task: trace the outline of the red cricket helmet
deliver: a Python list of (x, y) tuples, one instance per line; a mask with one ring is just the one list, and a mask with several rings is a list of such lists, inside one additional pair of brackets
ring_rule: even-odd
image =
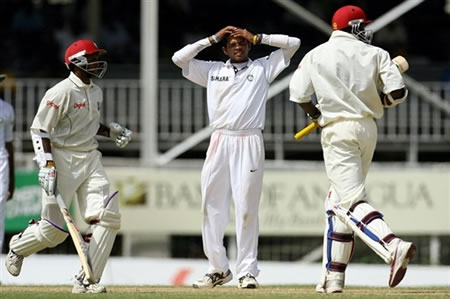
[(340, 30), (347, 27), (351, 25), (350, 22), (356, 20), (361, 20), (362, 23), (367, 24), (372, 22), (372, 20), (367, 20), (365, 12), (359, 7), (351, 5), (347, 5), (340, 8), (333, 14), (331, 25), (333, 30)]
[(82, 69), (88, 73), (93, 75), (99, 78), (102, 78), (107, 69), (107, 65), (106, 61), (100, 61), (88, 62), (86, 55), (97, 53), (106, 54), (107, 52), (106, 50), (98, 48), (95, 42), (88, 40), (79, 40), (74, 42), (66, 49), (65, 56), (65, 63), (68, 69), (70, 64), (73, 64)]

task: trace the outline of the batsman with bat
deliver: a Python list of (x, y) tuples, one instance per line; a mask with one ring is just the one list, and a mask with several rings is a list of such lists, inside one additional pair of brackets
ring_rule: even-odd
[[(372, 32), (365, 30), (365, 24), (369, 23), (363, 10), (356, 6), (347, 5), (337, 10), (332, 19), (333, 31), (329, 40), (310, 51), (303, 58), (290, 83), (290, 100), (299, 104), (311, 118), (322, 127), (321, 140), (326, 171), (331, 186), (325, 201), (326, 226), (324, 234), (323, 269), (321, 279), (315, 290), (321, 293), (334, 293), (343, 292), (346, 268), (352, 256), (354, 245), (354, 233), (360, 238), (390, 266), (389, 286), (394, 287), (400, 283), (406, 272), (406, 268), (416, 249), (414, 244), (404, 241), (395, 235), (383, 219), (383, 215), (370, 204), (365, 188), (365, 181), (375, 149), (377, 138), (377, 127), (375, 121), (383, 116), (384, 108), (391, 108), (405, 101), (407, 94), (402, 76), (399, 69), (407, 68), (406, 61), (391, 61), (389, 54), (385, 50), (371, 45)], [(314, 93), (318, 102), (317, 108), (311, 101)], [(380, 100), (379, 88), (385, 95)]]
[[(70, 45), (65, 52), (65, 63), (70, 72), (69, 76), (51, 88), (45, 93), (31, 126), (31, 134), (36, 161), (39, 167), (39, 181), (43, 189), (41, 218), (37, 221), (32, 220), (27, 228), (21, 233), (12, 237), (9, 246), (10, 250), (5, 260), (7, 271), (14, 276), (19, 276), (24, 258), (43, 249), (57, 246), (65, 240), (69, 232), (79, 253), (83, 268), (76, 277), (71, 293), (104, 293), (107, 289), (99, 283), (121, 222), (117, 194), (109, 195), (110, 184), (101, 162), (101, 153), (97, 150), (98, 144), (94, 136), (99, 135), (110, 137), (120, 147), (126, 146), (131, 139), (132, 132), (116, 123), (106, 126), (100, 123), (100, 109), (103, 99), (102, 91), (90, 78), (102, 78), (107, 68), (107, 62), (100, 59), (107, 51), (98, 48), (94, 42), (89, 40), (78, 40)], [(89, 227), (86, 243), (78, 237), (79, 231), (73, 223), (68, 208), (75, 195), (83, 218)], [(63, 229), (66, 221), (69, 231)]]

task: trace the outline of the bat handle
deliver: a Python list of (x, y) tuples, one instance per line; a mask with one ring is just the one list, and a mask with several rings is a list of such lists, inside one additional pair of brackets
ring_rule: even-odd
[(302, 138), (310, 133), (319, 126), (318, 122), (316, 121), (315, 121), (311, 123), (306, 127), (295, 134), (294, 138), (297, 140), (301, 139)]

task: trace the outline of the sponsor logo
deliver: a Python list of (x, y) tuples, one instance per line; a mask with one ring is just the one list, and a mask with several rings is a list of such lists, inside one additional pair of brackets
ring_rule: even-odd
[(86, 103), (84, 102), (80, 102), (78, 103), (74, 103), (73, 108), (76, 109), (81, 109), (86, 107)]
[(251, 169), (250, 172), (253, 173), (257, 171), (259, 169)]
[(51, 100), (47, 100), (46, 105), (51, 107), (55, 109), (59, 109), (60, 106), (55, 103)]
[(212, 81), (229, 81), (229, 77), (227, 76), (211, 76), (210, 79)]

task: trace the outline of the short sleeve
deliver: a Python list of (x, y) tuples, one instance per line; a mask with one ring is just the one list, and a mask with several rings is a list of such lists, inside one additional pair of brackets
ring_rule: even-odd
[(183, 68), (182, 73), (185, 78), (191, 81), (204, 87), (207, 87), (208, 77), (209, 72), (210, 70), (213, 66), (215, 62), (209, 61), (204, 61), (196, 59), (191, 59), (193, 60), (190, 60), (187, 66)]
[(284, 54), (283, 49), (278, 49), (278, 50), (271, 52), (270, 55), (262, 58), (258, 59), (263, 65), (265, 70), (265, 74), (268, 82), (270, 83), (274, 81), (279, 74), (286, 68), (289, 66), (290, 60), (286, 60)]
[(309, 66), (307, 58), (310, 56), (306, 55), (303, 59), (294, 73), (289, 85), (290, 96), (289, 100), (294, 102), (301, 103), (306, 103), (311, 101), (311, 98), (314, 93), (314, 90), (310, 74), (308, 70)]
[(46, 93), (40, 103), (39, 107), (32, 124), (30, 128), (46, 131), (44, 132), (51, 133), (52, 129), (56, 127), (61, 117), (64, 114), (65, 104), (67, 96), (65, 93), (59, 92), (55, 89), (49, 89)]
[(379, 78), (382, 84), (383, 93), (387, 94), (395, 90), (402, 89), (405, 85), (401, 74), (397, 67), (392, 61), (388, 52), (384, 50), (380, 49), (379, 56)]

